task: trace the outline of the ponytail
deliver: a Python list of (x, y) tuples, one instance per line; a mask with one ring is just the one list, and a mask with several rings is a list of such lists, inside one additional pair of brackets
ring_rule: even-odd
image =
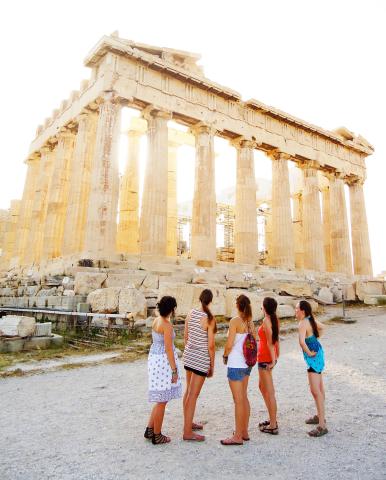
[(278, 341), (279, 337), (279, 322), (276, 311), (277, 309), (277, 301), (273, 298), (269, 297), (265, 297), (263, 301), (263, 306), (265, 311), (269, 316), (271, 321), (272, 335), (272, 343), (273, 345)]
[(299, 309), (303, 311), (304, 311), (305, 315), (309, 320), (311, 325), (314, 336), (317, 338), (319, 337), (319, 332), (316, 321), (314, 317), (312, 312), (312, 308), (309, 302), (305, 300), (301, 300), (299, 303)]
[(208, 319), (208, 324), (211, 325), (213, 321), (214, 323), (214, 333), (218, 332), (217, 331), (217, 326), (216, 321), (213, 315), (208, 306), (212, 301), (213, 299), (213, 295), (212, 291), (208, 289), (204, 289), (201, 293), (199, 299), (201, 303), (203, 311), (207, 315)]
[(247, 323), (248, 329), (249, 327), (249, 323), (252, 319), (252, 312), (250, 300), (246, 295), (242, 294), (237, 297), (236, 302), (237, 307), (240, 313), (240, 315), (243, 321)]

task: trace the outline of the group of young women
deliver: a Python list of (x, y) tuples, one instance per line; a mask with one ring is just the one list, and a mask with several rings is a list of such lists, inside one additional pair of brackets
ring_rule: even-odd
[[(250, 299), (245, 295), (241, 295), (236, 299), (237, 315), (230, 320), (227, 341), (224, 349), (223, 360), (227, 367), (227, 375), (235, 406), (235, 429), (230, 437), (221, 440), (222, 445), (240, 445), (249, 440), (249, 432), (250, 404), (248, 398), (248, 383), (252, 368), (247, 360), (244, 347), (247, 337), (258, 340), (257, 363), (259, 378), (259, 388), (268, 412), (268, 419), (259, 423), (259, 428), (262, 433), (277, 435), (279, 431), (277, 419), (277, 406), (272, 372), (277, 363), (280, 354), (279, 323), (276, 313), (277, 303), (275, 298), (265, 297), (262, 306), (264, 319), (257, 331), (253, 322)], [(177, 306), (175, 298), (170, 296), (163, 296), (158, 303), (159, 316), (154, 320), (152, 328), (152, 342), (148, 359), (149, 389), (149, 401), (154, 403), (144, 436), (155, 445), (169, 443), (171, 439), (161, 433), (165, 409), (167, 402), (182, 396), (181, 374), (174, 342), (175, 335), (171, 321)], [(213, 376), (215, 367), (215, 335), (217, 331), (216, 321), (210, 309), (214, 294), (208, 289), (204, 289), (200, 296), (200, 306), (191, 310), (185, 320), (183, 362), (186, 375), (186, 384), (183, 400), (184, 423), (183, 440), (201, 442), (205, 440), (205, 436), (198, 432), (203, 430), (204, 425), (193, 420), (197, 401), (205, 379)], [(325, 398), (322, 374), (324, 367), (324, 352), (319, 340), (324, 326), (314, 318), (310, 303), (302, 299), (297, 305), (295, 311), (296, 317), (299, 321), (299, 341), (306, 362), (310, 389), (315, 402), (317, 414), (306, 420), (307, 424), (317, 425), (308, 434), (313, 437), (319, 437), (327, 433), (324, 408)]]

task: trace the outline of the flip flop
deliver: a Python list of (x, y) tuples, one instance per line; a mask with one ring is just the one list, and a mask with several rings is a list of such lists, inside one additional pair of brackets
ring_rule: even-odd
[(205, 441), (205, 436), (197, 434), (194, 434), (194, 436), (190, 438), (185, 438), (183, 435), (183, 439), (184, 441), (201, 442)]
[(243, 442), (237, 442), (231, 439), (232, 438), (226, 438), (228, 439), (221, 440), (220, 443), (225, 446), (239, 446), (243, 445)]

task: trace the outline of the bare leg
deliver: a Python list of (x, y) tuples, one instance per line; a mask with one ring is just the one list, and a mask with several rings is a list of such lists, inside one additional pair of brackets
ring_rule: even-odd
[(244, 394), (245, 390), (242, 381), (229, 381), (229, 383), (233, 398), (235, 406), (235, 430), (233, 436), (231, 439), (236, 442), (241, 443), (243, 442), (243, 431), (245, 428), (245, 410), (244, 412), (245, 405), (245, 401)]
[(250, 405), (248, 397), (248, 393), (247, 389), (248, 389), (249, 376), (247, 374), (242, 381), (244, 393), (244, 425), (242, 433), (243, 438), (249, 438), (249, 434), (248, 431), (249, 427), (250, 409)]
[(162, 402), (164, 403), (157, 403), (154, 407), (152, 413), (153, 421), (153, 425), (154, 433), (157, 434), (161, 433), (162, 426), (164, 417), (165, 409), (167, 402)]
[(273, 383), (272, 370), (267, 370), (259, 369), (259, 376), (261, 384), (260, 389), (262, 392), (265, 403), (268, 411), (270, 423), (269, 428), (277, 428), (277, 406), (274, 387)]
[(308, 372), (308, 376), (309, 380), (310, 390), (315, 402), (318, 416), (319, 420), (319, 427), (326, 428), (325, 422), (324, 389), (321, 385), (322, 379), (322, 375), (316, 373)]
[(183, 406), (184, 414), (185, 416), (186, 400), (187, 402), (188, 393), (190, 385), (192, 374), (192, 372), (187, 370), (185, 370), (186, 374), (186, 386), (183, 398)]
[(196, 434), (192, 431), (192, 424), (196, 406), (197, 400), (206, 377), (201, 376), (191, 372), (191, 378), (188, 391), (186, 393), (186, 400), (184, 406), (184, 431), (183, 438), (187, 440), (190, 439), (203, 437)]

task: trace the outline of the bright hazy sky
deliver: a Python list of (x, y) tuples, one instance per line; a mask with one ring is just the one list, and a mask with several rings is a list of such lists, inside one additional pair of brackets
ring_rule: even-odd
[[(10, 199), (21, 198), (25, 174), (24, 160), (37, 127), (74, 89), (78, 89), (81, 80), (90, 76), (82, 60), (100, 37), (117, 29), (122, 37), (145, 43), (196, 52), (202, 55), (201, 63), (208, 78), (240, 92), (245, 100), (252, 97), (327, 129), (343, 125), (365, 137), (376, 149), (375, 154), (367, 159), (368, 177), (365, 187), (374, 268), (376, 273), (386, 269), (386, 184), (386, 127), (384, 119), (386, 108), (385, 48), (386, 44), (386, 2), (382, 0), (322, 0), (318, 1), (232, 0), (164, 0), (160, 1), (100, 0), (32, 1), (10, 0), (0, 2), (1, 71), (0, 82), (1, 100), (0, 129), (1, 133), (0, 208), (8, 208)], [(229, 165), (223, 156), (217, 162), (217, 190), (234, 184), (234, 156), (229, 148)], [(257, 160), (257, 176), (264, 176), (266, 167)], [(191, 154), (186, 153), (187, 162), (192, 165)], [(178, 197), (182, 199), (184, 189), (180, 188)]]

